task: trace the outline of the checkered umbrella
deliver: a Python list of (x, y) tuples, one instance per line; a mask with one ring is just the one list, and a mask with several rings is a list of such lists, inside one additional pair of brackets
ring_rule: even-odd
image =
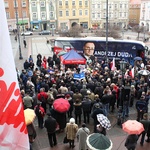
[(97, 120), (100, 122), (101, 126), (105, 128), (106, 129), (110, 129), (111, 125), (111, 124), (108, 118), (102, 114), (98, 114), (97, 116)]

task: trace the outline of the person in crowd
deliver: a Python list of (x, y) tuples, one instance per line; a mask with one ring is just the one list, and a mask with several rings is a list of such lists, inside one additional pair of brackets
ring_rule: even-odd
[(29, 62), (34, 60), (33, 59), (32, 55), (31, 54), (29, 57), (29, 61), (28, 59)]
[(86, 85), (83, 85), (82, 89), (80, 90), (80, 94), (81, 92), (83, 99), (85, 96), (86, 94), (87, 96), (87, 92)]
[(137, 143), (138, 139), (138, 135), (134, 134), (130, 134), (130, 136), (129, 134), (125, 142), (125, 146), (127, 149), (128, 150), (135, 150)]
[(86, 95), (84, 99), (83, 97), (82, 106), (84, 119), (84, 123), (88, 123), (89, 125), (90, 118), (91, 106), (92, 102), (91, 101), (88, 97), (88, 95)]
[(88, 129), (85, 123), (83, 123), (81, 128), (78, 129), (77, 134), (76, 133), (79, 143), (79, 148), (77, 149), (82, 150), (87, 150), (88, 148), (86, 142), (87, 137), (90, 133), (89, 127)]
[(35, 128), (32, 122), (31, 124), (27, 125), (27, 129), (29, 138), (29, 142), (32, 143), (33, 143), (37, 135), (36, 132)]
[(30, 59), (29, 66), (32, 71), (34, 70), (34, 62), (31, 60)]
[(96, 130), (98, 131), (96, 132), (104, 135), (106, 135), (106, 129), (104, 127), (103, 128), (101, 124), (98, 124)]
[(45, 129), (46, 128), (48, 136), (50, 146), (52, 147), (56, 145), (57, 145), (56, 132), (57, 124), (56, 120), (52, 117), (50, 113), (47, 114), (48, 118), (45, 120), (44, 125)]
[(104, 91), (104, 95), (102, 97), (101, 102), (102, 102), (105, 113), (106, 116), (108, 116), (109, 112), (109, 107), (111, 100), (111, 95), (109, 90), (105, 89)]
[(27, 44), (25, 39), (23, 40), (24, 46), (25, 49), (27, 45)]
[(123, 120), (125, 117), (129, 117), (129, 102), (130, 104), (129, 100), (129, 96), (127, 95), (125, 95), (125, 98), (123, 102), (123, 112), (122, 116)]
[(75, 93), (73, 95), (73, 99), (74, 103), (78, 98), (81, 103), (83, 98), (81, 92), (80, 94), (78, 89), (75, 89)]
[(74, 111), (76, 123), (78, 122), (79, 119), (79, 124), (81, 124), (81, 120), (82, 110), (82, 104), (79, 99), (76, 99), (75, 103), (74, 104)]
[(42, 61), (40, 56), (38, 57), (37, 58), (36, 64), (39, 70), (41, 70)]
[[(140, 145), (143, 146), (145, 138), (145, 136), (148, 130), (150, 123), (150, 121), (148, 119), (148, 115), (146, 112), (143, 116), (143, 119), (139, 121), (143, 124), (144, 128), (144, 130), (141, 134), (141, 138)], [(139, 134), (139, 136), (140, 136), (140, 135)]]
[(38, 102), (36, 106), (35, 105), (34, 110), (38, 120), (38, 127), (42, 129), (43, 127), (44, 118), (45, 114), (44, 108), (41, 106), (41, 102)]
[(95, 103), (95, 107), (92, 113), (91, 114), (92, 119), (93, 117), (94, 123), (94, 133), (97, 133), (97, 126), (99, 123), (97, 119), (97, 115), (100, 114), (104, 114), (104, 112), (102, 108), (103, 107), (99, 107), (101, 106), (97, 103), (96, 105)]
[(130, 107), (132, 107), (134, 103), (135, 96), (136, 92), (135, 86), (133, 85), (131, 85), (130, 94)]
[(41, 105), (44, 109), (46, 114), (46, 109), (47, 99), (48, 97), (47, 93), (46, 93), (44, 88), (41, 88), (40, 91), (40, 93), (38, 93), (38, 99), (42, 104)]
[(24, 68), (27, 72), (28, 71), (29, 65), (29, 64), (28, 60), (25, 60), (24, 64)]
[(149, 124), (146, 135), (147, 135), (147, 139), (145, 140), (146, 142), (150, 143), (150, 124)]
[(75, 120), (76, 119), (72, 118), (69, 120), (69, 124), (68, 122), (65, 129), (67, 137), (68, 141), (69, 139), (69, 144), (70, 148), (74, 148), (75, 146), (74, 141), (76, 137), (76, 134), (78, 130), (78, 126), (79, 125), (75, 124)]
[(139, 120), (143, 119), (144, 112), (145, 114), (147, 109), (147, 104), (145, 100), (145, 97), (141, 97), (140, 100), (139, 99), (136, 103), (137, 115), (137, 121), (141, 121)]
[(28, 109), (26, 108), (32, 109), (33, 99), (29, 94), (30, 94), (29, 91), (27, 91), (24, 98), (23, 99), (24, 109)]
[(67, 99), (70, 105), (69, 111), (67, 112), (68, 114), (68, 118), (72, 118), (72, 114), (74, 106), (73, 105), (73, 100), (70, 94), (66, 94), (65, 97), (65, 99)]

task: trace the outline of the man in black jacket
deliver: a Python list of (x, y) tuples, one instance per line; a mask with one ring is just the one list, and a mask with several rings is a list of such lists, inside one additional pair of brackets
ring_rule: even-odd
[(57, 146), (56, 132), (57, 124), (56, 120), (52, 117), (50, 113), (46, 114), (48, 115), (48, 117), (45, 121), (44, 126), (47, 130), (49, 141), (51, 147), (55, 146), (56, 144)]

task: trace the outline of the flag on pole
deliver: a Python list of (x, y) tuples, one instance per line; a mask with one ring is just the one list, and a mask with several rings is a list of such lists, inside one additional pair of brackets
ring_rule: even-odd
[(110, 65), (111, 68), (111, 72), (112, 71), (116, 70), (115, 63), (115, 59), (114, 57), (111, 63), (111, 67)]
[(29, 141), (26, 127), (23, 109), (22, 101), (19, 88), (15, 66), (12, 49), (9, 34), (7, 22), (6, 18), (6, 14), (4, 4), (4, 0), (0, 0), (0, 149), (3, 150), (29, 150)]
[(129, 74), (133, 79), (134, 77), (134, 66), (129, 73)]

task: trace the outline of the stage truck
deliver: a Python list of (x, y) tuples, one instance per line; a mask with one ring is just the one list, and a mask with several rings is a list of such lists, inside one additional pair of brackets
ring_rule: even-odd
[[(113, 38), (108, 38), (108, 42), (107, 47), (108, 47), (108, 51), (107, 56), (108, 54), (108, 59), (111, 60), (112, 60), (114, 56), (116, 59), (117, 60), (122, 60), (123, 58), (128, 62), (133, 65), (134, 63), (134, 58), (138, 56), (141, 57), (145, 62), (145, 52), (146, 48), (144, 43), (140, 41), (130, 40), (117, 40)], [(63, 37), (58, 37), (60, 38), (56, 38), (55, 41), (53, 49), (54, 53), (57, 54), (61, 51), (64, 50), (68, 51), (72, 49), (76, 50), (79, 54), (82, 54), (83, 52), (83, 47), (85, 43), (89, 42), (93, 42), (95, 45), (95, 47), (94, 56), (98, 58), (98, 60), (102, 60), (106, 59), (106, 37), (87, 37), (81, 38)]]

